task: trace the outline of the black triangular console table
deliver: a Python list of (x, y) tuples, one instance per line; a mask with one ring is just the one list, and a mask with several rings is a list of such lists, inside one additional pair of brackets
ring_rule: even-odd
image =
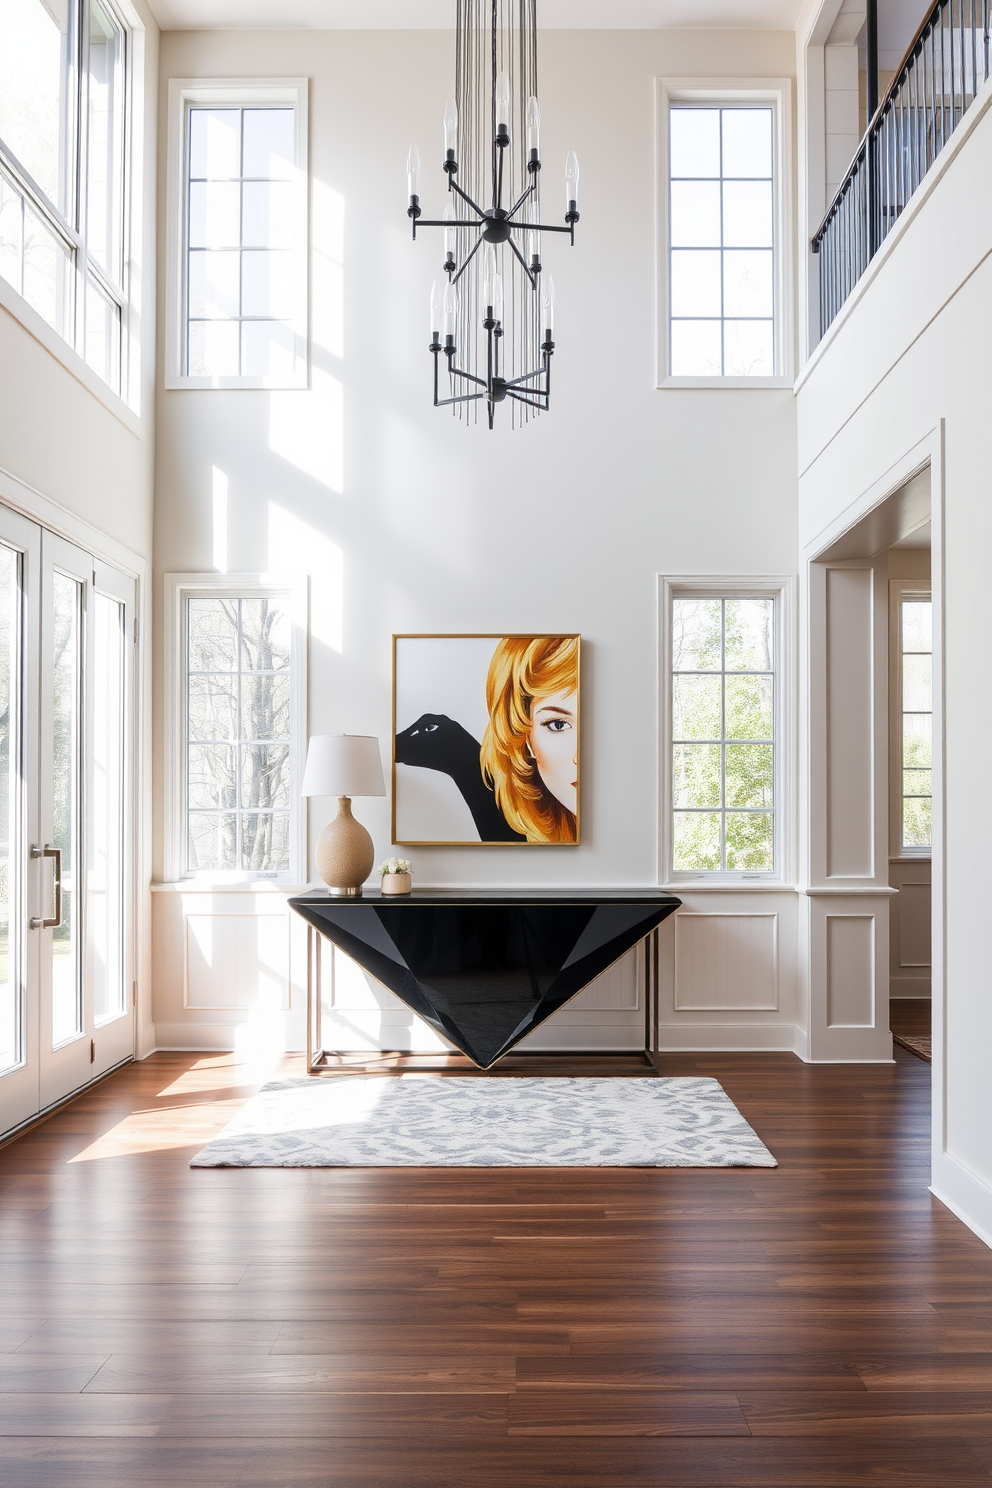
[[(499, 1073), (657, 1073), (658, 1063), (657, 986), (657, 927), (680, 906), (678, 898), (652, 890), (568, 891), (472, 891), (436, 890), (389, 898), (373, 892), (351, 900), (315, 893), (290, 899), (290, 905), (310, 926), (308, 968), (308, 1068), (310, 1072), (383, 1072), (416, 1069), (447, 1073), (480, 1073), (499, 1065)], [(325, 1049), (321, 1031), (320, 940), (330, 940), (458, 1050), (460, 1055), (361, 1054)], [(512, 1053), (516, 1045), (643, 939), (650, 938), (647, 960), (644, 1050), (631, 1053), (563, 1054)]]

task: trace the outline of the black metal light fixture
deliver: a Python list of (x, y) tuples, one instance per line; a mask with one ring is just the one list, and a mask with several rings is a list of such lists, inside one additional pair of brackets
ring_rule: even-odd
[[(431, 293), (430, 350), (434, 363), (434, 404), (465, 412), (485, 401), (491, 430), (496, 404), (511, 400), (515, 424), (549, 408), (555, 301), (554, 282), (541, 263), (541, 235), (546, 232), (567, 233), (573, 246), (578, 213), (579, 164), (573, 151), (567, 156), (564, 226), (540, 222), (540, 113), (537, 95), (537, 37), (536, 0), (456, 0), (456, 97), (448, 99), (444, 113), (444, 169), (450, 199), (442, 219), (422, 219), (420, 154), (414, 144), (408, 158), (409, 216), (415, 241), (418, 225), (442, 228), (445, 281), (435, 280)], [(447, 365), (448, 396), (442, 397), (440, 356)]]

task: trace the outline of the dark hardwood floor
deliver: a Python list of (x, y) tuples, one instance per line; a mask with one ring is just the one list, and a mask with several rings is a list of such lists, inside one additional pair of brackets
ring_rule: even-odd
[(931, 1003), (929, 999), (902, 999), (890, 999), (890, 1026), (892, 1033), (911, 1034), (931, 1034)]
[(189, 1158), (269, 1072), (219, 1056), (159, 1055), (123, 1072), (0, 1153), (0, 1482), (7, 1488), (232, 1488), (236, 1485), (333, 1485), (337, 1488), (627, 1488), (945, 1488), (992, 1483), (992, 1253), (928, 1194), (929, 1066), (899, 1049), (895, 1067), (806, 1066), (786, 1054), (666, 1058), (664, 1072), (716, 1075), (779, 1159), (778, 1170), (189, 1170)]

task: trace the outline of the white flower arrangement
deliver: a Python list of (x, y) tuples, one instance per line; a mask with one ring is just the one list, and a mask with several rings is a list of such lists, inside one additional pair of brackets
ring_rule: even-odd
[(378, 871), (382, 877), (388, 874), (401, 874), (412, 873), (413, 870), (409, 861), (404, 859), (390, 858), (381, 864)]

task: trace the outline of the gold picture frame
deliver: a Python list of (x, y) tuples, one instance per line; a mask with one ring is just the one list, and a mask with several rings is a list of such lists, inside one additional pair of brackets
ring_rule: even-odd
[(580, 843), (581, 764), (580, 760), (581, 636), (575, 632), (403, 633), (392, 636), (391, 836), (401, 846), (572, 846)]

